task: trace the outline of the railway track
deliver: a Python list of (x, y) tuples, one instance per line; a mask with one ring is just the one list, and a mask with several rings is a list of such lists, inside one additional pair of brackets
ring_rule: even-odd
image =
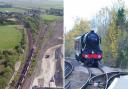
[(30, 32), (30, 29), (27, 29), (28, 41), (29, 41), (28, 44), (29, 45), (28, 52), (27, 54), (25, 63), (22, 70), (21, 71), (20, 76), (16, 84), (15, 89), (21, 89), (21, 87), (24, 82), (26, 76), (31, 63), (33, 54), (35, 49), (33, 42), (31, 30)]
[[(105, 79), (105, 80), (103, 80), (105, 82), (107, 81), (107, 78), (108, 78), (104, 71), (102, 68), (98, 67), (98, 68), (91, 68), (91, 67), (87, 67), (88, 70), (88, 73), (89, 73), (88, 79), (85, 81), (84, 85), (80, 89), (96, 89), (93, 87), (90, 88), (90, 85), (92, 85), (94, 83), (95, 84), (100, 81), (99, 80), (101, 80), (102, 79), (102, 77), (105, 77), (103, 79)], [(104, 76), (101, 77), (101, 78), (100, 77), (98, 77), (99, 75), (105, 74)], [(96, 80), (93, 80), (95, 77), (98, 77)], [(92, 80), (93, 80), (93, 83), (92, 83)], [(98, 71), (98, 72), (97, 71)], [(97, 72), (97, 73), (96, 72)]]
[(91, 68), (87, 68), (89, 72), (89, 75), (88, 80), (86, 80), (85, 84), (79, 89), (107, 89), (111, 83), (114, 79), (116, 77), (118, 77), (122, 75), (127, 75), (128, 73), (124, 72), (112, 72), (106, 73), (101, 69), (103, 68), (97, 68), (103, 73), (99, 74), (95, 74), (94, 71), (93, 73)]
[(109, 78), (108, 79), (106, 85), (104, 89), (107, 89), (115, 78), (126, 75), (128, 75), (128, 72), (111, 72), (109, 73), (108, 74)]
[(68, 62), (65, 61), (65, 79), (68, 78), (71, 73), (72, 73), (73, 69), (74, 69), (72, 64)]
[[(26, 33), (27, 31), (28, 43), (28, 50), (25, 60), (26, 58), (25, 63), (22, 69), (18, 80), (17, 81), (15, 88), (16, 89), (21, 89), (23, 84), (25, 80), (26, 75), (31, 64), (33, 53), (34, 55), (35, 47), (37, 46), (39, 39), (40, 36), (42, 35), (40, 31), (40, 35), (39, 33), (37, 40), (35, 42), (32, 36), (32, 34), (31, 29), (27, 29)], [(26, 22), (25, 24), (25, 22), (20, 19), (22, 18), (18, 19), (21, 24), (25, 27)], [(43, 34), (45, 34), (47, 30), (45, 30), (43, 33), (42, 39), (44, 39), (45, 35)], [(47, 29), (47, 25), (46, 28)]]
[[(87, 69), (89, 74), (88, 74), (88, 77), (87, 80), (85, 81), (85, 84), (80, 89), (86, 89), (87, 86), (90, 85), (90, 79), (93, 78), (94, 76), (97, 76), (105, 73), (104, 70), (100, 67), (99, 68), (92, 68), (92, 67), (88, 67), (86, 66)], [(69, 89), (70, 88), (70, 81), (67, 84), (65, 84), (65, 89)], [(67, 62), (65, 63), (65, 70), (68, 70), (69, 67), (67, 66), (68, 64)], [(68, 74), (68, 73), (66, 73), (66, 72), (68, 72), (68, 71), (65, 72), (65, 74), (66, 75), (65, 78), (67, 78), (70, 75), (70, 73)], [(107, 75), (104, 76), (107, 78)], [(105, 80), (105, 82), (108, 80)], [(69, 58), (68, 58), (69, 59)], [(70, 59), (71, 59), (71, 58)], [(66, 74), (67, 74), (67, 75)], [(91, 88), (90, 88), (91, 89)], [(93, 89), (93, 88), (92, 89)]]
[[(106, 73), (102, 68), (102, 66), (101, 66), (97, 68), (94, 68), (85, 66), (83, 66), (87, 68), (88, 72), (88, 77), (85, 82), (79, 89), (107, 89), (114, 79), (114, 78), (118, 77), (122, 75), (128, 75), (128, 73), (126, 72), (120, 72), (118, 71)], [(70, 83), (71, 83), (69, 80), (67, 84), (65, 84), (65, 89), (70, 89)], [(69, 64), (67, 63), (65, 63), (65, 70), (66, 71), (69, 70), (67, 65)], [(68, 78), (68, 75), (69, 77), (70, 73), (69, 74), (67, 73), (65, 72), (65, 75), (67, 74), (67, 77), (66, 76), (64, 77)], [(68, 58), (66, 59), (70, 59), (72, 58)]]
[(69, 80), (68, 83), (65, 84), (65, 89), (70, 89), (71, 84)]
[[(74, 68), (72, 64), (70, 63), (65, 61), (65, 71), (64, 69), (65, 73), (65, 79), (67, 79), (71, 74)], [(70, 89), (70, 82), (69, 80), (67, 84), (65, 84), (65, 89)]]

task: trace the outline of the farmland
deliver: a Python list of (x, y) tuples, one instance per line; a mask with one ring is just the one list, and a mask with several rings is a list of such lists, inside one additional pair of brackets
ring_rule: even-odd
[(7, 25), (2, 25), (1, 23), (0, 28), (0, 79), (1, 77), (0, 82), (0, 89), (4, 89), (7, 86), (8, 82), (10, 79), (12, 75), (15, 70), (16, 67), (13, 65), (16, 65), (17, 62), (22, 62), (23, 60), (24, 55), (25, 57), (24, 53), (21, 53), (21, 50), (25, 49), (26, 44), (23, 49), (23, 45), (26, 43), (24, 43), (25, 39), (23, 42), (24, 36), (24, 29), (19, 25), (12, 25), (8, 23), (8, 25), (6, 24)]
[(19, 27), (17, 26), (19, 25), (9, 25), (7, 26), (0, 26), (0, 49), (9, 49), (14, 48), (17, 44), (18, 46), (19, 41), (20, 43), (21, 37), (21, 32), (15, 28)]
[(61, 16), (50, 15), (44, 14), (46, 15), (42, 15), (42, 19), (43, 19), (45, 23), (51, 22), (56, 20), (62, 18)]
[(23, 12), (24, 10), (16, 8), (0, 8), (0, 11), (6, 12), (4, 11), (15, 12)]

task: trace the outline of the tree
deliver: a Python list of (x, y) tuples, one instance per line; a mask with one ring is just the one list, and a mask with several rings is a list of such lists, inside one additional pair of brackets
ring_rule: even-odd
[(107, 33), (104, 37), (104, 41), (103, 42), (105, 43), (102, 43), (103, 46), (102, 49), (103, 47), (104, 57), (106, 61), (111, 61), (112, 65), (114, 65), (116, 61), (118, 53), (118, 43), (117, 45), (118, 41), (119, 29), (117, 28), (116, 23), (116, 13), (113, 9), (112, 13), (111, 11), (112, 19), (107, 30)]
[(126, 19), (125, 15), (125, 11), (123, 7), (119, 9), (117, 13), (116, 26), (117, 24), (118, 28), (123, 30), (125, 25), (125, 17)]
[(90, 23), (88, 21), (81, 19), (81, 20), (76, 22), (73, 28), (70, 32), (65, 35), (65, 54), (66, 56), (70, 56), (74, 55), (74, 41), (75, 37), (79, 36), (89, 31), (90, 29)]
[[(110, 24), (107, 27), (106, 33), (103, 37), (102, 42), (102, 46), (104, 54), (103, 58), (107, 64), (108, 62), (109, 64), (110, 65), (114, 65), (116, 67), (126, 68), (128, 65), (128, 55), (127, 57), (128, 53), (128, 36), (127, 25), (128, 21), (126, 19), (126, 15), (125, 10), (123, 6), (124, 5), (116, 4), (117, 5), (116, 8), (112, 8), (109, 15), (110, 15), (111, 19), (108, 23)], [(101, 31), (100, 33), (103, 33), (103, 30), (98, 30), (98, 32)]]
[(93, 24), (91, 24), (93, 28), (97, 28), (98, 30), (98, 34), (102, 37), (104, 37), (106, 35), (108, 27), (110, 26), (108, 26), (110, 23), (111, 17), (111, 13), (110, 15), (111, 11), (107, 8), (109, 7), (104, 7), (106, 8), (102, 8), (96, 15), (92, 20), (91, 23)]
[(125, 31), (121, 31), (121, 33), (119, 37), (120, 37), (118, 43), (118, 54), (119, 52), (116, 64), (116, 67), (124, 68), (128, 67), (128, 33)]

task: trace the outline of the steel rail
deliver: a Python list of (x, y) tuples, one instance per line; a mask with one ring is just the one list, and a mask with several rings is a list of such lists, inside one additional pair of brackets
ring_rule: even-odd
[(72, 72), (74, 68), (72, 64), (66, 61), (65, 62), (65, 67), (66, 65), (65, 69), (66, 67), (65, 72), (65, 79), (69, 77), (69, 76)]
[[(89, 67), (86, 66), (88, 70), (89, 74), (89, 76), (85, 83), (83, 85), (80, 89), (85, 89), (89, 86), (87, 85), (90, 85), (90, 81), (96, 77), (100, 75), (98, 75), (94, 74)], [(106, 74), (102, 68), (100, 67), (97, 68), (100, 70), (104, 75), (105, 73), (106, 79), (107, 77), (108, 78)], [(106, 80), (105, 82), (107, 82), (107, 79)]]
[[(72, 64), (66, 61), (65, 62), (65, 71), (64, 69), (65, 73), (65, 79), (67, 79), (71, 74), (74, 68)], [(70, 89), (70, 86), (71, 84), (69, 80), (67, 84), (65, 84), (65, 89)]]

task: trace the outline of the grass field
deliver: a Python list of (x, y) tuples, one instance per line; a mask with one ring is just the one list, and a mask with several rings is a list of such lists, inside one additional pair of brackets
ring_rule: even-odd
[(20, 42), (22, 35), (20, 31), (15, 28), (19, 25), (7, 25), (5, 26), (0, 26), (0, 49), (8, 49), (13, 48)]
[(20, 9), (14, 8), (0, 8), (0, 11), (4, 11), (15, 12), (22, 12), (25, 11)]
[(21, 2), (20, 3), (18, 2), (14, 2), (10, 3), (12, 4), (17, 7), (18, 7), (31, 8), (29, 7), (34, 8), (41, 8), (45, 9), (54, 8), (61, 8), (62, 10), (63, 6), (63, 3), (49, 2), (43, 3), (45, 2), (39, 2), (41, 3), (37, 2), (35, 2), (31, 3), (33, 2), (28, 2), (26, 1), (25, 3)]
[(61, 16), (49, 15), (42, 15), (42, 19), (47, 22), (51, 22), (56, 20), (60, 18), (61, 18)]

